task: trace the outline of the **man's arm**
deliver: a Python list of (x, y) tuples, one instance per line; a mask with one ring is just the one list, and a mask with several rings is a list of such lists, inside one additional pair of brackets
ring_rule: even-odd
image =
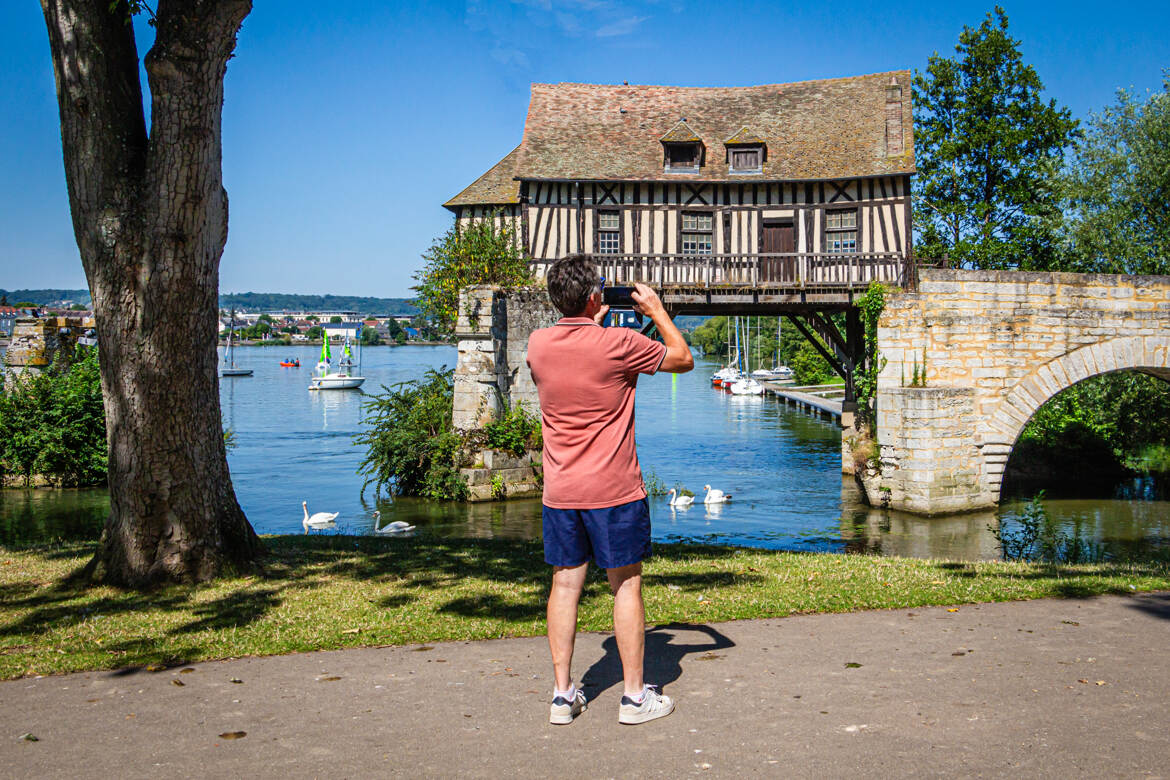
[(685, 373), (693, 369), (694, 363), (690, 349), (682, 335), (665, 310), (658, 296), (653, 289), (643, 283), (635, 283), (635, 290), (632, 294), (636, 310), (653, 321), (667, 348), (667, 352), (658, 370), (673, 373)]

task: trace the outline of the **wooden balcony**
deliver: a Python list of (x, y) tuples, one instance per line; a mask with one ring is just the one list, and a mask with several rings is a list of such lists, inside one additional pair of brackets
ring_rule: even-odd
[[(774, 253), (697, 255), (675, 254), (611, 254), (593, 256), (607, 285), (629, 285), (640, 281), (660, 290), (664, 302), (673, 313), (715, 313), (720, 312), (757, 313), (810, 305), (818, 307), (848, 305), (854, 295), (862, 293), (873, 280), (892, 286), (907, 287), (912, 279), (912, 265), (902, 253)], [(541, 279), (553, 260), (534, 260), (529, 263)]]

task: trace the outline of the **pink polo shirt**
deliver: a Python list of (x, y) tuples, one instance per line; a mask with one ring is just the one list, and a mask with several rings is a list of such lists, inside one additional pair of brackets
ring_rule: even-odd
[(586, 317), (565, 317), (554, 326), (532, 332), (528, 345), (527, 361), (540, 397), (543, 429), (544, 506), (565, 509), (590, 509), (614, 506), (646, 497), (636, 453), (634, 415), (637, 374), (655, 374), (665, 357), (667, 347), (627, 328), (602, 328)]

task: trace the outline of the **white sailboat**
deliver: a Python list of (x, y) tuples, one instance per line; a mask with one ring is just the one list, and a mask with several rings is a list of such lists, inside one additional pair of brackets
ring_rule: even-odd
[[(741, 376), (731, 384), (730, 389), (734, 395), (758, 395), (763, 394), (765, 390), (764, 386), (749, 375), (750, 371), (750, 321), (745, 325), (744, 342), (745, 347), (744, 370)], [(738, 326), (737, 328), (737, 339), (738, 337)]]
[(344, 344), (343, 353), (336, 372), (330, 372), (331, 356), (327, 331), (324, 336), (321, 358), (316, 368), (318, 374), (312, 378), (309, 390), (355, 389), (360, 387), (366, 378), (360, 375), (360, 363), (357, 375), (353, 371), (353, 359), (349, 339), (347, 334)]
[(227, 341), (223, 364), (219, 370), (219, 377), (240, 377), (253, 375), (253, 370), (251, 369), (237, 367), (234, 360), (234, 308), (230, 313)]
[(780, 352), (782, 316), (777, 316), (777, 349), (773, 368), (769, 369), (764, 368), (760, 368), (752, 372), (750, 376), (763, 380), (788, 380), (793, 378), (793, 371), (788, 367), (780, 364)]

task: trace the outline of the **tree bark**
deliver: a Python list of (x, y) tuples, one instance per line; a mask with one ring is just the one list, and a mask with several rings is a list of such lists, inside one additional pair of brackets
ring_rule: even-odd
[(136, 44), (125, 1), (111, 11), (108, 0), (41, 0), (47, 25), (58, 96), (66, 177), (75, 233), (94, 305), (106, 416), (111, 508), (92, 567), (96, 579), (122, 585), (143, 586), (166, 581), (207, 580), (227, 568), (249, 569), (262, 549), (235, 496), (226, 461), (217, 377), (218, 267), (227, 236), (228, 210), (221, 169), (221, 127), (224, 75), (241, 23), (251, 9), (250, 0), (160, 0), (157, 9), (155, 42), (144, 60), (151, 93), (151, 130), (146, 132)]

